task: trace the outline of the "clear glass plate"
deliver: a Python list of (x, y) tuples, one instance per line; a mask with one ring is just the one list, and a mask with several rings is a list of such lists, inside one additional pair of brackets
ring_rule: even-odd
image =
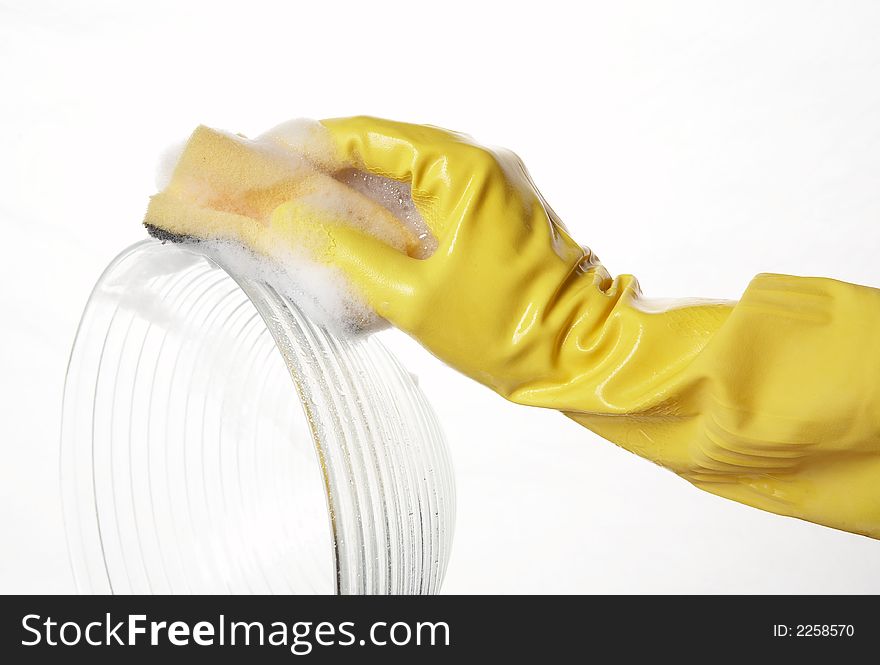
[(232, 274), (191, 248), (146, 239), (124, 251), (105, 269), (88, 302), (76, 337), (65, 384), (60, 466), (65, 519), (71, 562), (78, 590), (87, 593), (277, 593), (410, 594), (438, 592), (448, 562), (454, 523), (454, 485), (448, 452), (437, 419), (412, 377), (373, 336), (340, 337), (310, 322), (294, 304), (263, 283)]

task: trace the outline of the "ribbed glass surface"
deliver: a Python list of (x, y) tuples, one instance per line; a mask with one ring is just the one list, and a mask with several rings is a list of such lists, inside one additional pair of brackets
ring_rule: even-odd
[(454, 489), (449, 456), (437, 420), (414, 381), (376, 338), (338, 336), (310, 322), (295, 305), (264, 284), (236, 276), (190, 249), (147, 240), (126, 250), (108, 267), (91, 296), (78, 331), (65, 384), (61, 454), (61, 478), (71, 562), (79, 591), (103, 593), (430, 593), (439, 590), (450, 552), (454, 518)]

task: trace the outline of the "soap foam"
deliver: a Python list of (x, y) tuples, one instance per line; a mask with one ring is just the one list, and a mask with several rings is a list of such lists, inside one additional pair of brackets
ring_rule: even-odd
[(305, 157), (315, 165), (323, 170), (332, 170), (339, 167), (332, 142), (328, 132), (319, 122), (309, 119), (301, 118), (286, 121), (261, 134), (256, 140), (260, 142), (271, 142), (293, 151)]
[(293, 303), (315, 323), (342, 336), (376, 331), (388, 326), (387, 322), (373, 312), (353, 290), (339, 269), (315, 261), (304, 252), (293, 249), (284, 251), (271, 258), (260, 255), (236, 241), (219, 239), (185, 243), (191, 251), (204, 255), (219, 265), (234, 278), (251, 280), (268, 285), (280, 295)]

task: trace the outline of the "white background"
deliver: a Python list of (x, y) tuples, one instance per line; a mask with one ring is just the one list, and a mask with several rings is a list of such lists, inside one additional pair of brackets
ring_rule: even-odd
[[(526, 3), (435, 2), (191, 3), (45, 2), (1, 0), (0, 5), (0, 313), (0, 592), (71, 591), (56, 484), (60, 402), (66, 361), (82, 306), (101, 270), (119, 250), (145, 235), (140, 225), (159, 152), (201, 123), (253, 135), (289, 117), (323, 117), (365, 113), (454, 128), (520, 153), (543, 192), (580, 241), (593, 247), (612, 273), (634, 272), (649, 296), (738, 297), (755, 272), (771, 271), (828, 276), (880, 286), (880, 4), (873, 2), (552, 2)], [(385, 336), (420, 379), (446, 426), (458, 475), (459, 521), (446, 592), (880, 592), (880, 542), (763, 513), (699, 492), (677, 477), (614, 447), (555, 413), (511, 405), (446, 368), (398, 333)]]

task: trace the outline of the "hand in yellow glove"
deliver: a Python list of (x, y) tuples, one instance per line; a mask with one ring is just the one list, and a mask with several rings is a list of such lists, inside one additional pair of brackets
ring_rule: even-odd
[(754, 278), (739, 303), (683, 301), (661, 307), (642, 299), (637, 281), (627, 274), (613, 280), (590, 252), (576, 243), (540, 196), (520, 161), (512, 154), (488, 150), (462, 135), (435, 128), (364, 118), (324, 120), (336, 152), (332, 160), (411, 184), (413, 199), (438, 242), (430, 258), (416, 258), (408, 247), (391, 245), (344, 220), (312, 215), (297, 202), (280, 203), (271, 214), (271, 227), (283, 229), (288, 243), (304, 242), (319, 259), (340, 269), (370, 306), (446, 362), (514, 402), (556, 409), (620, 446), (667, 467), (702, 489), (758, 508), (880, 538), (880, 291), (832, 280), (765, 274)]
[(328, 229), (324, 258), (340, 268), (380, 314), (413, 336), (440, 358), (514, 402), (557, 409), (616, 444), (669, 468), (701, 488), (762, 509), (880, 538), (880, 291), (827, 279), (768, 275), (755, 277), (738, 304), (682, 302), (659, 310), (641, 301), (639, 286), (631, 275), (612, 280), (591, 254), (575, 242), (540, 196), (519, 160), (511, 154), (491, 151), (463, 136), (438, 129), (363, 118), (323, 121), (338, 149), (338, 157), (371, 172), (411, 182), (414, 200), (439, 241), (437, 250), (426, 260), (414, 259), (343, 225)]

